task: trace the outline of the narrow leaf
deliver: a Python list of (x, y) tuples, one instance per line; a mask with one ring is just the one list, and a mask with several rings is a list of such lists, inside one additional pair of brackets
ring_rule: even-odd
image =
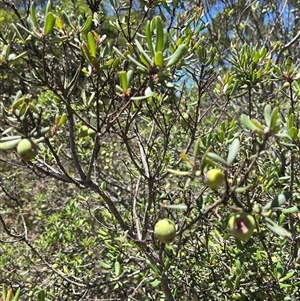
[(98, 262), (100, 266), (104, 268), (105, 269), (109, 269), (112, 267), (110, 265), (100, 260)]
[(118, 277), (122, 274), (122, 267), (119, 261), (116, 261), (114, 266), (115, 268), (115, 276)]
[(171, 169), (167, 169), (168, 172), (178, 175), (185, 176), (191, 175), (193, 173), (190, 171), (184, 171)]
[(11, 300), (14, 301), (18, 301), (20, 296), (20, 287), (19, 287), (16, 292), (13, 299)]
[(135, 40), (135, 43), (137, 47), (140, 52), (144, 57), (145, 59), (148, 63), (149, 64), (153, 63), (152, 62), (151, 58), (149, 56), (143, 48), (141, 44), (140, 44), (138, 40)]
[(277, 107), (273, 109), (271, 117), (270, 129), (273, 129), (275, 127), (278, 120), (278, 114), (279, 116), (278, 109)]
[(60, 127), (64, 125), (67, 119), (67, 115), (68, 114), (64, 113), (63, 114), (60, 118), (59, 122), (58, 123), (58, 127)]
[(12, 58), (8, 57), (8, 60), (11, 64), (11, 62), (15, 62), (21, 59), (26, 56), (27, 56), (27, 51), (24, 52), (18, 55), (16, 55), (13, 57)]
[(219, 163), (223, 164), (223, 165), (227, 166), (227, 162), (220, 156), (214, 153), (210, 152), (209, 153), (208, 151), (207, 156), (210, 158), (214, 160)]
[(157, 51), (159, 52), (156, 52), (154, 59), (154, 61), (155, 65), (161, 68), (162, 68), (164, 63), (163, 60), (163, 55), (161, 51)]
[(296, 213), (300, 211), (300, 205), (296, 206), (295, 206), (288, 208), (282, 210), (282, 213), (289, 214)]
[(92, 20), (92, 16), (88, 16), (86, 21), (84, 25), (83, 26), (80, 31), (83, 32), (89, 30), (91, 26), (93, 21)]
[(47, 2), (45, 14), (47, 15), (51, 10), (52, 7), (51, 2), (50, 0)]
[(20, 139), (23, 137), (19, 135), (17, 135), (15, 136), (1, 137), (0, 140), (0, 142), (4, 142), (11, 141), (15, 140)]
[(200, 148), (201, 140), (199, 139), (198, 138), (195, 144), (193, 156), (195, 162), (197, 160), (200, 150)]
[(128, 70), (126, 74), (127, 80), (127, 84), (128, 88), (130, 87), (133, 77), (134, 73), (133, 70), (129, 69), (131, 70)]
[(158, 17), (157, 15), (156, 20), (156, 43), (155, 48), (156, 52), (161, 52), (163, 51), (164, 41), (164, 34), (162, 21), (159, 15)]
[(44, 35), (46, 36), (51, 33), (55, 24), (55, 18), (52, 12), (49, 12), (46, 17), (44, 28)]
[(36, 14), (36, 7), (34, 2), (32, 2), (30, 6), (30, 14), (32, 21), (36, 28), (37, 26), (38, 28), (38, 24)]
[(175, 52), (173, 54), (170, 58), (167, 64), (167, 67), (170, 67), (179, 62), (183, 57), (187, 51), (187, 46), (184, 44), (180, 44), (182, 45), (179, 45)]
[(241, 120), (245, 127), (250, 130), (255, 132), (262, 133), (262, 130), (255, 125), (245, 114), (242, 114), (241, 116)]
[(126, 92), (128, 88), (127, 82), (127, 78), (126, 71), (121, 71), (119, 72), (120, 84), (122, 88), (123, 92)]
[(89, 50), (92, 56), (96, 57), (96, 45), (94, 37), (92, 33), (90, 31), (87, 35), (87, 41)]
[(274, 221), (267, 217), (264, 217), (264, 222), (265, 222), (267, 227), (272, 231), (277, 234), (284, 237), (291, 237), (291, 233), (284, 228), (275, 223)]
[(269, 104), (265, 106), (264, 112), (264, 116), (266, 124), (268, 128), (271, 128), (271, 119), (272, 121), (271, 112), (271, 107)]
[(230, 146), (227, 158), (227, 165), (230, 166), (234, 161), (236, 157), (239, 150), (240, 144), (240, 142), (238, 138), (234, 139), (234, 140)]
[(187, 205), (183, 204), (175, 204), (173, 205), (165, 205), (163, 206), (170, 209), (185, 210), (187, 209)]
[(268, 210), (274, 208), (282, 206), (283, 204), (291, 198), (292, 194), (290, 191), (287, 191), (277, 196), (263, 207), (265, 209), (263, 210)]
[(152, 38), (151, 22), (152, 21), (148, 20), (145, 27), (145, 33), (148, 46), (149, 49), (151, 54), (152, 54), (153, 57), (154, 55), (154, 50)]
[(45, 292), (42, 288), (42, 290), (40, 290), (37, 297), (38, 301), (45, 301)]
[(21, 140), (22, 139), (17, 139), (15, 140), (3, 142), (0, 143), (0, 151), (3, 150), (9, 150), (15, 148)]
[(63, 21), (69, 26), (73, 29), (75, 30), (75, 29), (72, 23), (71, 22), (69, 17), (67, 13), (63, 10), (61, 14)]
[(278, 281), (283, 282), (287, 280), (293, 276), (295, 272), (296, 271), (292, 271), (288, 273)]
[(128, 59), (130, 60), (136, 65), (148, 72), (148, 69), (139, 62), (134, 58), (130, 55), (127, 55)]

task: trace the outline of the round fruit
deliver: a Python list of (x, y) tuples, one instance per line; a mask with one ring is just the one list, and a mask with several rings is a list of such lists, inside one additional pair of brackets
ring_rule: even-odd
[(84, 125), (80, 128), (79, 135), (80, 137), (84, 137), (88, 136), (88, 132), (89, 128), (85, 125)]
[(251, 214), (244, 212), (240, 212), (232, 215), (229, 220), (228, 225), (230, 233), (236, 238), (243, 241), (249, 239), (252, 235), (255, 228), (255, 222), (254, 218)]
[(17, 147), (17, 151), (20, 157), (25, 161), (29, 161), (35, 157), (37, 155), (38, 151), (38, 147), (36, 143), (29, 139), (22, 139), (19, 143)]
[(210, 188), (215, 190), (216, 189), (224, 183), (225, 177), (223, 173), (220, 169), (212, 169), (208, 171), (205, 176), (205, 181), (206, 183)]
[(169, 219), (162, 219), (157, 222), (154, 229), (154, 232), (157, 237), (161, 242), (166, 244), (174, 241), (176, 234), (176, 229), (175, 225), (173, 221)]

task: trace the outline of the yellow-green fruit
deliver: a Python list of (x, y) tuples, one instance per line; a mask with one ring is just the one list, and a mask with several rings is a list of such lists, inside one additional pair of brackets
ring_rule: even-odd
[(38, 147), (36, 143), (29, 139), (22, 139), (19, 143), (17, 147), (17, 151), (20, 157), (25, 161), (29, 161), (35, 157), (37, 155), (38, 151)]
[(254, 218), (251, 214), (244, 212), (239, 212), (241, 213), (236, 213), (231, 216), (228, 223), (229, 230), (232, 235), (239, 240), (240, 240), (244, 241), (249, 239), (252, 235), (255, 229), (255, 222)]
[(166, 244), (174, 241), (176, 234), (176, 229), (175, 225), (173, 221), (169, 219), (162, 219), (157, 222), (154, 229), (154, 232), (157, 237), (161, 242)]
[(88, 135), (92, 138), (94, 138), (96, 134), (96, 133), (93, 129), (89, 128), (87, 134), (88, 132)]
[(88, 136), (88, 132), (89, 128), (85, 125), (83, 125), (80, 129), (79, 135), (80, 137), (84, 137)]
[(216, 189), (224, 183), (225, 177), (223, 173), (220, 169), (212, 169), (208, 171), (205, 176), (205, 181), (208, 186), (212, 189)]

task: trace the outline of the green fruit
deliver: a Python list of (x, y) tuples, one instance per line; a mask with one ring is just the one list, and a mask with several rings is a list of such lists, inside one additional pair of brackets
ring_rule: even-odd
[(220, 169), (212, 169), (208, 171), (205, 176), (205, 181), (208, 186), (212, 189), (214, 190), (216, 189), (224, 183), (225, 177), (223, 173)]
[(36, 143), (29, 139), (22, 139), (19, 143), (17, 147), (17, 151), (19, 155), (23, 160), (28, 162), (36, 156), (38, 152), (38, 147)]
[(94, 138), (96, 134), (96, 133), (93, 129), (89, 128), (87, 133), (89, 137), (90, 136), (92, 138)]
[(157, 237), (161, 242), (166, 244), (174, 241), (176, 234), (176, 229), (175, 225), (173, 221), (169, 219), (162, 219), (157, 222), (154, 229), (154, 232)]
[(84, 137), (88, 136), (88, 132), (89, 128), (85, 125), (83, 125), (80, 129), (79, 133), (79, 137)]
[(243, 241), (248, 240), (252, 235), (256, 226), (255, 227), (255, 222), (254, 218), (251, 214), (244, 212), (240, 212), (232, 215), (229, 220), (228, 225), (230, 233), (236, 238)]

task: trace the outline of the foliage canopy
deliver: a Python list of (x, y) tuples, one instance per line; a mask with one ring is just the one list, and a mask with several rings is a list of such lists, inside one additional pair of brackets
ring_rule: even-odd
[[(259, 1), (206, 1), (202, 4), (191, 1), (61, 1), (30, 3), (2, 0), (0, 7), (0, 174), (1, 199), (0, 208), (0, 276), (4, 300), (168, 300), (294, 300), (299, 294), (299, 178), (299, 95), (300, 91), (299, 50), (299, 1), (282, 2), (273, 0)], [(171, 239), (160, 229), (156, 229), (166, 243), (160, 243), (153, 230), (160, 219), (171, 219)], [(205, 176), (210, 169), (218, 169), (219, 180), (212, 185)], [(251, 237), (245, 241), (235, 239), (231, 232), (242, 231), (244, 235), (250, 228)], [(232, 222), (231, 216), (250, 217), (236, 212), (249, 212), (253, 218)], [(173, 241), (173, 221), (176, 226), (176, 237)]]

